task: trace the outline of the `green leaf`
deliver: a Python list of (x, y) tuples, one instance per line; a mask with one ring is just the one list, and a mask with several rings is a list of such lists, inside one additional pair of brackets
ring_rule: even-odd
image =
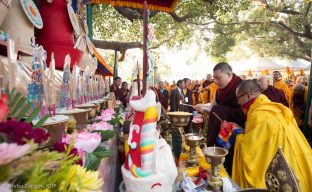
[(91, 132), (97, 132), (101, 134), (101, 141), (103, 142), (108, 140), (112, 138), (113, 136), (114, 138), (115, 132), (114, 130), (104, 130), (106, 131), (102, 130), (96, 130)]
[(113, 152), (110, 150), (106, 150), (104, 147), (100, 146), (96, 148), (95, 151), (92, 152), (92, 154), (93, 154), (99, 158), (109, 157), (113, 156)]
[(0, 166), (0, 173), (1, 171), (0, 178), (0, 182), (4, 182), (4, 181), (8, 180), (8, 179), (10, 175), (10, 166), (8, 165), (2, 165), (4, 166)]
[(101, 160), (100, 158), (96, 158), (98, 157), (91, 153), (86, 153), (85, 159), (86, 157), (86, 159), (84, 167), (88, 170), (96, 171), (98, 168), (100, 164)]
[(19, 120), (23, 117), (24, 117), (25, 114), (31, 109), (32, 105), (32, 103), (27, 103), (27, 105), (20, 111), (16, 117), (17, 120)]
[(21, 93), (17, 93), (14, 97), (14, 98), (10, 104), (12, 107), (13, 107), (16, 102), (17, 102), (21, 95)]
[(16, 91), (15, 87), (9, 94), (9, 101), (11, 104)]
[(47, 114), (39, 120), (34, 127), (34, 128), (38, 128), (42, 126), (49, 117), (49, 115)]
[(36, 107), (32, 112), (28, 118), (27, 118), (25, 122), (29, 123), (33, 122), (31, 121), (34, 120), (34, 119), (39, 113), (41, 109), (42, 108)]
[(26, 100), (26, 98), (22, 97), (15, 106), (13, 112), (11, 114), (13, 117), (17, 112), (18, 110), (22, 108)]

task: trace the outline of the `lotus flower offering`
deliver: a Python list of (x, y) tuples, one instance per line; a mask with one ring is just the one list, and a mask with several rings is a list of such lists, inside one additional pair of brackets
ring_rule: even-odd
[(93, 130), (113, 130), (113, 126), (110, 124), (104, 121), (100, 121), (102, 122), (92, 124), (90, 129)]
[[(74, 147), (78, 149), (79, 150), (81, 149), (86, 152), (91, 153), (100, 145), (101, 141), (101, 137), (100, 133), (91, 133), (87, 131), (83, 131), (83, 132), (78, 133), (75, 135), (74, 136)], [(70, 143), (73, 136), (67, 134), (65, 138), (63, 138), (62, 142), (69, 144)]]
[(8, 143), (1, 143), (0, 146), (0, 166), (3, 165), (7, 164), (16, 159), (21, 157), (30, 152), (31, 152), (31, 146), (27, 144), (22, 145), (18, 145), (15, 143), (10, 144)]

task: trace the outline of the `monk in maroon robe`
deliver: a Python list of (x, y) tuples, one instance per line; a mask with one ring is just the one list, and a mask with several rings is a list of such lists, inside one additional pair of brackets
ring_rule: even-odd
[(121, 78), (119, 77), (115, 77), (113, 83), (110, 87), (110, 92), (114, 92), (118, 90), (121, 84)]
[[(245, 125), (246, 117), (243, 112), (240, 106), (238, 105), (235, 93), (238, 86), (242, 80), (242, 79), (233, 73), (230, 65), (223, 62), (218, 64), (214, 67), (213, 72), (214, 80), (218, 87), (216, 92), (215, 101), (212, 105), (212, 108), (210, 112), (208, 124), (207, 137), (207, 146), (220, 146), (216, 140), (220, 131), (220, 127), (221, 123), (220, 120), (212, 113), (216, 113), (221, 119), (229, 122), (233, 122), (237, 124), (242, 127), (246, 126)], [(234, 143), (228, 154), (224, 165), (226, 168), (228, 173), (231, 174), (232, 165), (234, 150)], [(195, 109), (199, 109), (196, 106)]]
[(265, 77), (261, 77), (258, 79), (258, 83), (261, 90), (262, 94), (266, 95), (272, 102), (280, 103), (286, 106), (287, 107), (289, 107), (287, 100), (283, 91), (274, 87), (274, 86), (268, 84), (268, 79)]
[(129, 94), (128, 83), (126, 82), (122, 82), (122, 87), (121, 89), (117, 89), (115, 92), (115, 96), (117, 100), (120, 100), (125, 108), (127, 107), (127, 103), (128, 103), (127, 99)]

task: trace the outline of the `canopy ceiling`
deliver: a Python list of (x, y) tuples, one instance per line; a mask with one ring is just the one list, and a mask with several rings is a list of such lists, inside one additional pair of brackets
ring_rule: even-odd
[[(87, 1), (92, 3), (99, 4), (109, 4), (113, 6), (119, 6), (133, 8), (143, 9), (144, 7), (144, 0), (89, 0)], [(145, 0), (147, 1), (148, 9), (151, 10), (157, 11), (172, 12), (179, 0)]]

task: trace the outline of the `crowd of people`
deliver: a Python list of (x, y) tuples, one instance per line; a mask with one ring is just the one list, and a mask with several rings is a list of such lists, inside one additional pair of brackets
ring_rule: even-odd
[[(273, 73), (273, 85), (269, 85), (269, 76), (262, 76), (256, 79), (252, 79), (246, 80), (244, 76), (237, 76), (232, 70), (230, 65), (222, 62), (216, 65), (213, 70), (213, 74), (208, 74), (205, 80), (199, 81), (185, 78), (171, 84), (161, 81), (153, 88), (157, 94), (157, 97), (161, 104), (164, 113), (167, 111), (180, 111), (193, 112), (193, 110), (202, 111), (204, 105), (210, 103), (212, 107), (209, 114), (218, 114), (209, 116), (206, 140), (208, 146), (220, 146), (216, 140), (220, 131), (221, 122), (219, 118), (225, 121), (234, 123), (245, 130), (244, 134), (238, 135), (234, 144), (230, 149), (226, 159), (225, 166), (228, 172), (239, 186), (246, 188), (250, 187), (265, 188), (265, 172), (270, 162), (274, 156), (278, 148), (281, 147), (287, 161), (294, 172), (299, 182), (301, 191), (312, 191), (312, 151), (310, 146), (305, 137), (301, 131), (303, 126), (305, 109), (308, 91), (308, 76), (304, 75), (296, 78), (295, 82), (290, 80), (284, 81), (280, 72), (275, 70)], [(125, 84), (120, 88), (121, 79), (116, 77), (110, 91), (114, 91), (117, 99), (121, 100), (126, 105), (129, 92)], [(311, 117), (309, 123), (311, 126)]]

